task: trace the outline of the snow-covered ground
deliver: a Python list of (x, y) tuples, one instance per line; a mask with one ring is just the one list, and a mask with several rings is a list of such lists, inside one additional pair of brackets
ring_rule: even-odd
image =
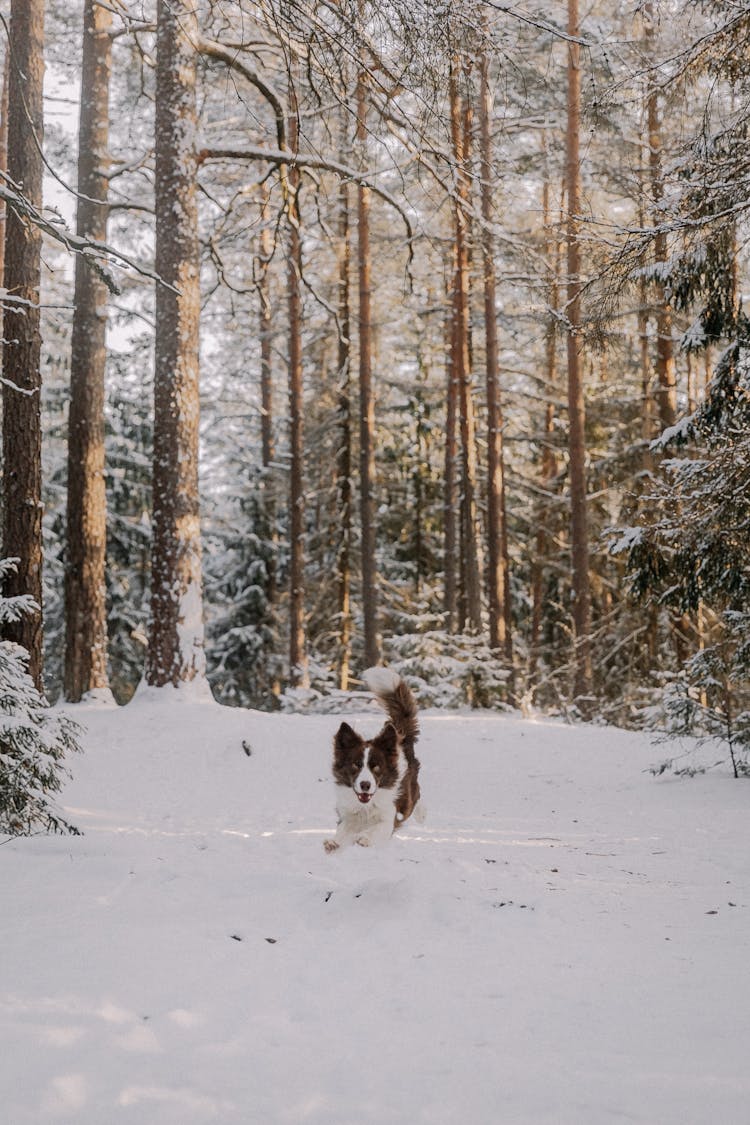
[[(419, 746), (427, 824), (409, 826), (386, 848), (325, 855), (321, 843), (334, 825), (329, 743), (341, 717), (272, 716), (174, 700), (171, 689), (120, 708), (76, 708), (89, 733), (61, 802), (86, 835), (13, 841), (0, 848), (3, 896), (0, 924), (0, 1118), (9, 1125), (195, 1125), (216, 1121), (224, 1125), (401, 1125), (607, 1125), (745, 1125), (750, 1119), (750, 922), (748, 786), (723, 772), (683, 782), (642, 772), (663, 753), (633, 733), (484, 714), (428, 714)], [(347, 719), (370, 733), (381, 723), (374, 711)]]

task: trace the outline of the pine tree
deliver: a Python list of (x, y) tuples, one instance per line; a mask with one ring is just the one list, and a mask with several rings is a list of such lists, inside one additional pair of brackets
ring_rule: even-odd
[[(65, 692), (67, 699), (77, 701), (89, 691), (108, 690), (106, 584), (106, 518), (104, 464), (104, 389), (107, 286), (84, 254), (78, 254), (75, 266), (75, 308), (73, 317), (68, 462), (67, 554), (65, 582), (66, 628)], [(109, 86), (112, 15), (94, 0), (87, 0), (84, 8), (81, 106), (79, 136), (77, 235), (101, 242), (106, 241)]]
[[(18, 559), (17, 567), (5, 574), (7, 595), (30, 594), (37, 609), (6, 621), (4, 635), (24, 647), (29, 653), (28, 671), (37, 689), (43, 691), (42, 570), (42, 552), (40, 308), (41, 231), (36, 224), (27, 222), (17, 208), (10, 207), (6, 222), (5, 240), (3, 382), (3, 463), (4, 475), (3, 536), (4, 554)], [(8, 135), (8, 181), (24, 192), (24, 199), (38, 210), (42, 204), (42, 186), (44, 1), (40, 0), (12, 0), (10, 24)]]
[(155, 139), (156, 271), (156, 304), (151, 615), (146, 680), (150, 686), (178, 685), (205, 676), (198, 484), (199, 346), (200, 279), (196, 190), (196, 57), (197, 19), (193, 6), (181, 0), (159, 0), (157, 28), (157, 74)]
[[(0, 832), (12, 835), (29, 835), (37, 831), (77, 832), (55, 806), (52, 795), (60, 789), (67, 774), (62, 761), (66, 755), (79, 749), (80, 728), (68, 716), (52, 710), (33, 682), (28, 671), (29, 653), (14, 641), (0, 641)], [(28, 595), (5, 597), (0, 595), (0, 626), (16, 623), (24, 615), (38, 612), (38, 607)], [(16, 568), (16, 559), (0, 560), (0, 578), (5, 579)]]

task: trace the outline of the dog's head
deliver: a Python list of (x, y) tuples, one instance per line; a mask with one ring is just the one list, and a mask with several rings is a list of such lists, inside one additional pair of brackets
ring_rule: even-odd
[(333, 773), (336, 783), (353, 789), (360, 803), (367, 805), (379, 788), (395, 788), (399, 777), (398, 763), (399, 757), (398, 737), (393, 725), (387, 724), (374, 740), (365, 740), (344, 721), (337, 732), (334, 741)]

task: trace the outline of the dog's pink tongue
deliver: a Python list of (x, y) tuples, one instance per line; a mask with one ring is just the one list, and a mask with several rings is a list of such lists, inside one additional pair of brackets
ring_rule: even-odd
[(371, 794), (367, 792), (358, 792), (357, 795), (358, 798), (361, 803), (368, 803), (371, 798)]

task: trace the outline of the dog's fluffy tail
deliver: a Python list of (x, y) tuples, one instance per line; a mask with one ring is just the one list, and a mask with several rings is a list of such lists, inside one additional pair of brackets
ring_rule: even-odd
[(419, 734), (419, 728), (417, 718), (418, 709), (413, 694), (404, 680), (393, 671), (382, 667), (373, 667), (363, 672), (363, 681), (376, 697), (386, 712), (391, 722), (402, 740), (407, 756), (411, 755)]

